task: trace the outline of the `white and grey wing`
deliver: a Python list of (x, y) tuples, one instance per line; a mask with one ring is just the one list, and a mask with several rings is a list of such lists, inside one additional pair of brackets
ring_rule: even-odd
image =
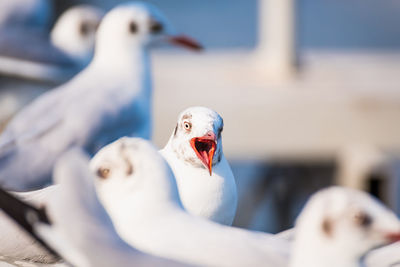
[[(140, 252), (128, 245), (120, 238), (115, 229), (109, 216), (98, 199), (95, 191), (93, 174), (89, 171), (87, 155), (80, 149), (72, 149), (65, 154), (57, 163), (55, 168), (54, 177), (56, 181), (63, 189), (61, 193), (57, 195), (57, 199), (51, 203), (48, 207), (53, 220), (61, 233), (75, 251), (71, 253), (72, 249), (65, 254), (63, 251), (59, 252), (71, 262), (70, 256), (84, 262), (90, 266), (184, 266), (179, 263), (151, 256)], [(84, 253), (85, 259), (76, 254), (76, 250)]]

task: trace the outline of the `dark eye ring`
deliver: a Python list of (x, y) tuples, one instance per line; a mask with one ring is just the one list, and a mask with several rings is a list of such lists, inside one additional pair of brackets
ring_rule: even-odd
[(129, 28), (130, 33), (137, 33), (138, 31), (138, 27), (136, 23), (132, 21), (131, 23), (130, 21)]
[(99, 168), (97, 171), (97, 176), (104, 179), (108, 178), (110, 174), (110, 169), (108, 168)]
[(192, 126), (193, 125), (189, 122), (185, 121), (183, 124), (183, 125), (186, 131), (187, 129), (187, 131), (191, 130)]
[(89, 34), (90, 30), (90, 25), (88, 23), (84, 22), (83, 21), (80, 25), (80, 29), (79, 30), (81, 35), (85, 36), (85, 35)]
[(365, 213), (361, 212), (355, 215), (355, 220), (357, 224), (361, 226), (366, 227), (370, 226), (372, 224), (372, 220), (371, 216)]
[(151, 23), (150, 28), (150, 32), (155, 34), (159, 33), (163, 31), (163, 25), (161, 23), (157, 22), (155, 22), (155, 21)]

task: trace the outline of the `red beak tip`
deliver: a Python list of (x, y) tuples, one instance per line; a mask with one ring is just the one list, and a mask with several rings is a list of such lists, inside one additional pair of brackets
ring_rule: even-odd
[(400, 233), (392, 233), (387, 235), (387, 239), (392, 242), (396, 242), (400, 241)]
[(179, 35), (177, 36), (173, 36), (169, 38), (170, 42), (177, 45), (182, 46), (191, 50), (196, 51), (198, 52), (203, 50), (204, 49), (203, 46), (196, 41), (195, 40), (183, 35)]

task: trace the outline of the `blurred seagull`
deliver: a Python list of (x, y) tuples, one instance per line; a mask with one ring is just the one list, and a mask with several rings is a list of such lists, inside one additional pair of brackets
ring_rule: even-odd
[(117, 231), (126, 242), (142, 251), (159, 256), (201, 266), (257, 266), (261, 265), (278, 267), (287, 266), (288, 256), (288, 243), (271, 235), (248, 231), (215, 223), (187, 213), (182, 206), (173, 174), (168, 165), (155, 148), (146, 140), (134, 138), (122, 138), (117, 141), (105, 147), (95, 155), (90, 164), (92, 172), (96, 174), (97, 178), (95, 183), (99, 198), (112, 219)]
[(71, 8), (64, 12), (57, 21), (51, 32), (51, 38), (42, 32), (38, 32), (32, 29), (24, 27), (20, 29), (21, 27), (0, 30), (0, 75), (11, 76), (20, 78), (37, 80), (45, 84), (43, 85), (39, 84), (24, 86), (16, 86), (12, 81), (11, 84), (3, 83), (0, 92), (0, 122), (7, 121), (22, 107), (53, 86), (69, 79), (88, 64), (93, 55), (96, 28), (99, 24), (104, 13), (102, 10), (96, 7), (85, 5), (80, 5)]
[(131, 247), (120, 238), (116, 232), (110, 218), (98, 200), (93, 183), (94, 179), (88, 168), (88, 160), (86, 155), (78, 149), (73, 149), (62, 156), (56, 164), (54, 175), (58, 188), (51, 202), (47, 203), (45, 207), (39, 208), (34, 207), (5, 192), (0, 190), (1, 207), (18, 223), (55, 256), (59, 253), (66, 261), (74, 266), (91, 266), (95, 267), (122, 266), (185, 266), (176, 262), (147, 255)]
[(86, 5), (77, 5), (67, 10), (61, 15), (51, 31), (50, 36), (51, 41), (56, 47), (69, 56), (76, 62), (83, 66), (87, 65), (89, 63), (93, 56), (95, 37), (96, 32), (101, 20), (104, 15), (104, 11), (97, 7)]
[(124, 135), (144, 137), (148, 139), (151, 135), (151, 102), (152, 88), (148, 48), (153, 43), (167, 41), (192, 49), (201, 49), (196, 42), (186, 37), (176, 35), (167, 20), (154, 6), (143, 3), (125, 3), (107, 13), (97, 30), (95, 55), (89, 66), (67, 83), (41, 96), (16, 115), (0, 137), (0, 184), (7, 189), (18, 190), (29, 190), (49, 184), (53, 165), (59, 156), (73, 146), (80, 146), (93, 155), (99, 148)]
[(222, 145), (222, 140), (223, 120), (218, 113), (210, 109), (203, 107), (192, 107), (183, 111), (179, 116), (177, 124), (166, 146), (160, 152), (167, 161), (174, 173), (178, 188), (181, 201), (186, 210), (192, 214), (209, 219), (222, 224), (231, 225), (235, 216), (237, 205), (237, 192), (235, 180), (229, 164), (224, 155)]
[[(344, 267), (356, 267), (361, 266), (362, 259), (367, 252), (375, 248), (386, 245), (400, 240), (400, 222), (394, 213), (364, 192), (338, 187), (333, 187), (319, 191), (313, 195), (297, 219), (295, 227), (296, 230), (290, 267), (335, 267), (339, 266)], [(397, 263), (400, 259), (400, 254), (397, 253)], [(367, 265), (372, 267), (377, 265)]]
[(44, 30), (40, 31), (24, 27), (13, 27), (0, 29), (0, 73), (8, 75), (37, 80), (42, 80), (57, 83), (68, 79), (87, 65), (92, 57), (95, 39), (96, 30), (104, 14), (102, 10), (96, 7), (87, 5), (80, 5), (71, 8), (64, 12), (56, 22), (48, 37)]

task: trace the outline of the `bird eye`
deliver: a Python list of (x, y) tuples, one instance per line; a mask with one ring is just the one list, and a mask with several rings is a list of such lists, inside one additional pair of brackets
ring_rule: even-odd
[(321, 226), (322, 226), (323, 233), (327, 235), (327, 236), (331, 236), (332, 234), (333, 228), (333, 224), (331, 219), (327, 218), (326, 217), (323, 221)]
[(110, 169), (108, 168), (99, 168), (97, 171), (97, 176), (104, 179), (108, 178), (110, 174)]
[(138, 27), (136, 23), (132, 21), (131, 23), (130, 21), (129, 28), (130, 33), (137, 33), (138, 31)]
[(154, 34), (155, 34), (159, 33), (163, 31), (163, 25), (160, 23), (156, 21), (152, 21), (154, 22), (151, 22), (150, 28), (150, 32)]
[(85, 22), (82, 22), (80, 25), (80, 26), (79, 30), (80, 34), (84, 36), (89, 34), (90, 30), (90, 28), (91, 28), (89, 24)]
[(354, 215), (356, 216), (354, 217), (356, 224), (365, 227), (367, 227), (371, 225), (373, 220), (370, 215), (367, 214), (363, 212), (360, 212)]
[(189, 122), (185, 121), (183, 124), (183, 125), (186, 131), (187, 129), (187, 131), (191, 130), (192, 126), (193, 125)]

